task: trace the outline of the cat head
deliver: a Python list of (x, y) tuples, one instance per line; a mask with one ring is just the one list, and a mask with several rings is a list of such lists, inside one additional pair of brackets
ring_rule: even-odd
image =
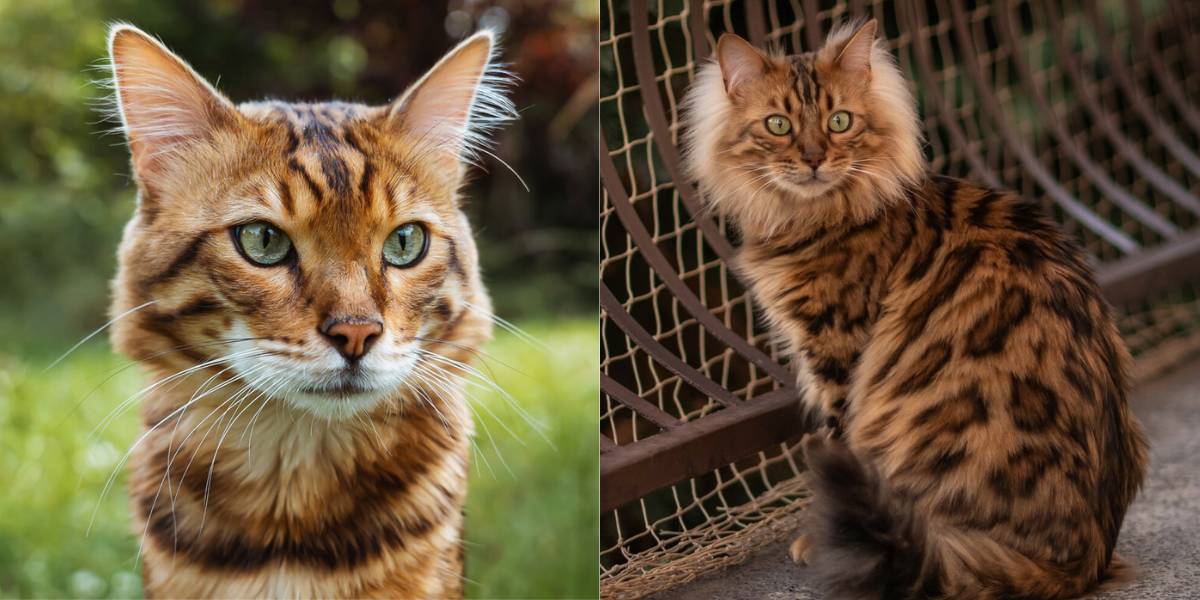
[(861, 221), (902, 196), (905, 188), (920, 178), (925, 166), (920, 150), (921, 138), (914, 103), (903, 76), (883, 44), (876, 39), (876, 22), (872, 20), (862, 25), (847, 24), (833, 31), (819, 50), (789, 57), (765, 53), (733, 34), (722, 35), (711, 61), (701, 67), (684, 105), (686, 163), (690, 175), (700, 182), (714, 208), (735, 218), (744, 230), (766, 236), (797, 223), (826, 223), (843, 219)]
[(419, 381), (435, 386), (453, 354), (479, 346), (490, 333), (490, 304), (481, 283), (472, 231), (458, 204), (467, 167), (483, 149), (489, 132), (514, 114), (503, 94), (507, 80), (496, 64), (494, 35), (484, 31), (463, 41), (397, 99), (384, 107), (342, 103), (297, 104), (271, 101), (235, 105), (162, 44), (134, 27), (118, 24), (109, 38), (117, 110), (128, 141), (139, 194), (135, 215), (125, 228), (114, 289), (114, 347), (165, 376), (202, 365), (212, 388), (228, 379), (227, 392), (282, 397), (299, 408), (324, 416), (351, 415), (395, 398)]

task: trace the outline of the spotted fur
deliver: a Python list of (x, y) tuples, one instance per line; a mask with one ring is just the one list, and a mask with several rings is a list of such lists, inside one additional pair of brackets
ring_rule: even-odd
[[(480, 277), (471, 228), (459, 205), (464, 172), (492, 128), (511, 116), (489, 32), (465, 40), (392, 105), (377, 107), (335, 102), (304, 104), (269, 101), (234, 105), (157, 41), (131, 26), (119, 25), (110, 34), (116, 101), (130, 146), (139, 193), (136, 213), (125, 229), (112, 307), (114, 347), (142, 364), (154, 380), (140, 396), (145, 431), (132, 450), (129, 484), (146, 594), (159, 597), (461, 597), (463, 513), (472, 425), (463, 390), (473, 356), (490, 335), (490, 303)], [(253, 265), (236, 247), (236, 226), (267, 221), (288, 234), (294, 253), (276, 266)], [(397, 226), (416, 221), (428, 229), (426, 257), (405, 269), (386, 264), (380, 248)], [(353, 359), (339, 352), (337, 337), (320, 333), (329, 321), (382, 325), (365, 354)]]
[[(1127, 407), (1128, 356), (1083, 253), (1033, 201), (925, 172), (913, 101), (897, 67), (875, 35), (874, 21), (838, 29), (817, 52), (793, 56), (769, 56), (730, 34), (721, 39), (713, 61), (701, 68), (686, 103), (687, 164), (715, 211), (732, 218), (744, 238), (736, 260), (773, 332), (788, 349), (805, 391), (803, 406), (831, 426), (828, 432), (807, 438), (803, 446), (814, 494), (806, 532), (792, 550), (838, 598), (1071, 598), (1085, 593), (1124, 570), (1113, 551), (1126, 509), (1143, 480), (1147, 453), (1142, 429)], [(849, 111), (854, 122), (845, 132), (832, 132), (828, 119), (836, 111)], [(770, 132), (764, 119), (782, 114), (793, 124), (788, 136)]]

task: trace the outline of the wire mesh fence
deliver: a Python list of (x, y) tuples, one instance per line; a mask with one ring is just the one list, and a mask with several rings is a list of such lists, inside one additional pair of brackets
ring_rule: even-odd
[(809, 0), (607, 0), (601, 5), (601, 168), (602, 390), (600, 401), (602, 468), (601, 590), (604, 597), (636, 597), (662, 590), (744, 558), (749, 551), (790, 531), (807, 497), (794, 451), (800, 426), (783, 417), (799, 393), (754, 313), (750, 299), (727, 265), (737, 237), (723, 222), (703, 213), (695, 186), (679, 181), (678, 124), (681, 99), (697, 69), (724, 30), (791, 53), (814, 49), (834, 24), (851, 17), (872, 15), (916, 90), (932, 170), (1037, 197), (1098, 261), (1101, 284), (1117, 306), (1120, 326), (1144, 379), (1200, 348), (1200, 155), (1200, 110), (1190, 101), (1200, 90), (1200, 4), (1178, 1), (841, 2)]

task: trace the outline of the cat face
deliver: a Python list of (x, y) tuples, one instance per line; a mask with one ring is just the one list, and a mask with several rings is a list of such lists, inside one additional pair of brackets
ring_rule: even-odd
[[(697, 178), (734, 193), (745, 206), (730, 210), (753, 211), (753, 219), (776, 222), (800, 213), (825, 219), (863, 216), (877, 211), (881, 204), (895, 197), (923, 169), (912, 99), (888, 54), (875, 41), (875, 21), (854, 29), (835, 31), (819, 51), (795, 56), (768, 56), (734, 34), (723, 35), (716, 49), (714, 62), (702, 68), (686, 102), (688, 167)], [(709, 194), (719, 199), (730, 194)]]
[(463, 42), (392, 105), (377, 107), (338, 103), (302, 104), (263, 102), (233, 105), (160, 44), (134, 28), (117, 27), (110, 41), (120, 113), (130, 145), (140, 195), (137, 213), (125, 229), (113, 313), (133, 312), (113, 325), (115, 347), (166, 374), (205, 364), (214, 378), (208, 390), (227, 382), (230, 391), (285, 399), (297, 407), (324, 416), (352, 415), (399, 395), (417, 381), (434, 384), (448, 361), (434, 350), (441, 342), (472, 348), (487, 338), (490, 306), (480, 281), (471, 229), (458, 204), (465, 164), (490, 128), (511, 114), (489, 65), (493, 57), (492, 37), (485, 32)]

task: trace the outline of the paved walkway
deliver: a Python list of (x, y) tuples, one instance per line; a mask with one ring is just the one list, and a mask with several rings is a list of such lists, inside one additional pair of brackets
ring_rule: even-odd
[[(1135, 581), (1121, 589), (1093, 596), (1097, 600), (1169, 598), (1200, 598), (1200, 359), (1183, 365), (1163, 378), (1141, 387), (1134, 395), (1134, 408), (1147, 430), (1151, 445), (1151, 467), (1147, 482), (1127, 515), (1118, 545), (1118, 552), (1139, 566), (1140, 574)], [(823, 597), (806, 582), (803, 570), (791, 564), (786, 552), (787, 541), (767, 548), (746, 563), (656, 597), (660, 600), (708, 599), (747, 600), (815, 600)]]

